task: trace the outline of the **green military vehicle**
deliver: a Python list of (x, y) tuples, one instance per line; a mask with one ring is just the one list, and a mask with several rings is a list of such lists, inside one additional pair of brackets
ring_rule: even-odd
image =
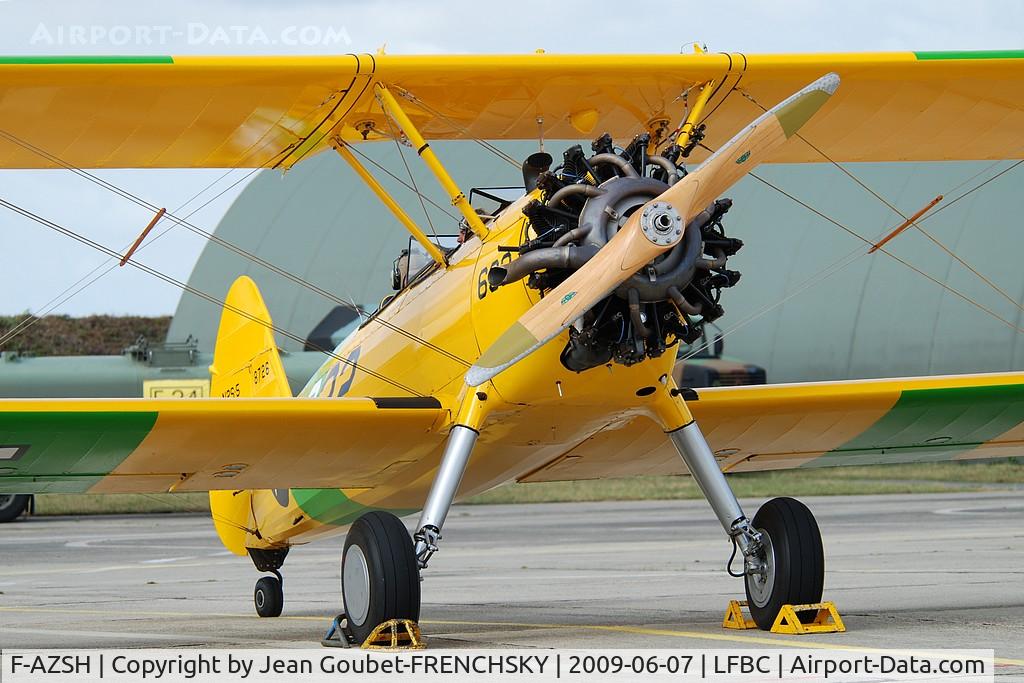
[(19, 494), (0, 494), (0, 523), (11, 522), (33, 507), (33, 498), (31, 495)]

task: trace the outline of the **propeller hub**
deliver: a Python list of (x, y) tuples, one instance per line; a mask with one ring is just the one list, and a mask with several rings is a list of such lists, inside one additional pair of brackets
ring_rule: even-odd
[(652, 243), (660, 247), (670, 247), (681, 240), (684, 228), (683, 216), (668, 202), (649, 202), (642, 211), (640, 218), (640, 226), (643, 233)]

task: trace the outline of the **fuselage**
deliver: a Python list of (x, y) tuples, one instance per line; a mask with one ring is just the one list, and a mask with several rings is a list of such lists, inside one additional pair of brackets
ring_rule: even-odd
[[(340, 532), (367, 509), (386, 509), (403, 515), (420, 509), (440, 459), (445, 436), (466, 391), (464, 374), (483, 350), (540, 297), (522, 281), (494, 289), (487, 285), (487, 270), (510, 260), (512, 255), (498, 247), (520, 245), (525, 227), (522, 209), (528, 194), (493, 219), (486, 242), (473, 236), (450, 255), (447, 268), (438, 266), (418, 276), (337, 347), (334, 354), (309, 381), (300, 395), (328, 399), (344, 396), (432, 396), (449, 411), (449, 420), (424, 436), (424, 451), (409, 454), (409, 460), (389, 468), (393, 473), (378, 487), (353, 489), (308, 489), (253, 493), (253, 512), (261, 537), (250, 536), (251, 547), (267, 547), (306, 542), (321, 535)], [(597, 432), (647, 410), (637, 393), (656, 384), (672, 368), (674, 353), (628, 367), (610, 364), (577, 374), (564, 368), (558, 358), (567, 338), (565, 333), (482, 388), (488, 393), (488, 417), (460, 487), (460, 499), (524, 476), (561, 458)]]

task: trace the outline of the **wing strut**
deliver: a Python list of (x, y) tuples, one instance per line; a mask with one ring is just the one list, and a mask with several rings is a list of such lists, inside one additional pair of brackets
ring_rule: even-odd
[(715, 81), (711, 80), (704, 84), (685, 120), (679, 130), (679, 136), (675, 143), (684, 150), (683, 157), (688, 156), (690, 152), (703, 136), (697, 129), (708, 101), (714, 90)]
[(346, 161), (396, 218), (412, 235), (421, 245), (433, 260), (443, 267), (448, 264), (444, 254), (439, 248), (424, 232), (398, 203), (354, 155), (343, 140), (339, 137), (335, 137), (334, 150)]
[(375, 86), (378, 99), (386, 115), (392, 118), (416, 149), (417, 155), (421, 157), (428, 168), (448, 195), (453, 206), (461, 212), (471, 230), (483, 240), (489, 232), (463, 193), (394, 97), (384, 84), (379, 83)]

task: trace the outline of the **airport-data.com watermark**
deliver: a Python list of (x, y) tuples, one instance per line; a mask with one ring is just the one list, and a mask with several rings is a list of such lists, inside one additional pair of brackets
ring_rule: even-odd
[(226, 25), (191, 22), (180, 25), (159, 25), (37, 24), (29, 40), (30, 45), (41, 47), (139, 47), (179, 45), (206, 47), (326, 47), (352, 44), (346, 28), (339, 26), (298, 25), (269, 28), (258, 25), (231, 24)]

